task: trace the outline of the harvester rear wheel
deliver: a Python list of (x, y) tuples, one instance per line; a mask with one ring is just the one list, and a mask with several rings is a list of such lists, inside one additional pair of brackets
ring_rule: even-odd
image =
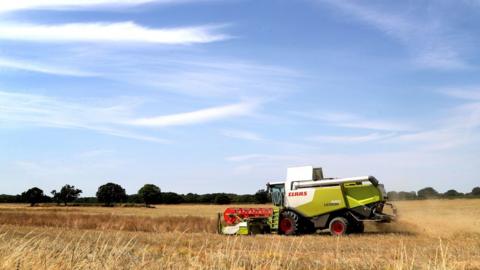
[(347, 219), (342, 217), (336, 217), (331, 220), (329, 224), (329, 230), (331, 234), (335, 236), (339, 236), (346, 235), (349, 229), (349, 224)]
[(290, 235), (294, 235), (298, 233), (299, 223), (299, 216), (295, 213), (291, 211), (286, 211), (282, 213), (282, 216), (279, 225), (280, 232), (281, 234)]

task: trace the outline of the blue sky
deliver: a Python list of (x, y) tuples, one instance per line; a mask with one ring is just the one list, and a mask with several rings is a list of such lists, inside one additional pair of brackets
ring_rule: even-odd
[(81, 187), (86, 195), (94, 195), (98, 186), (108, 181), (118, 182), (133, 194), (145, 183), (157, 183), (164, 191), (205, 193), (218, 192), (250, 193), (264, 187), (266, 181), (284, 179), (287, 166), (306, 165), (322, 166), (327, 176), (375, 175), (391, 190), (417, 190), (428, 185), (443, 191), (452, 188), (465, 192), (480, 184), (480, 85), (478, 45), (480, 41), (480, 2), (472, 0), (458, 1), (376, 1), (310, 0), (301, 1), (193, 0), (18, 0), (0, 4), (0, 193), (19, 193), (32, 186), (39, 186), (48, 192), (67, 183)]

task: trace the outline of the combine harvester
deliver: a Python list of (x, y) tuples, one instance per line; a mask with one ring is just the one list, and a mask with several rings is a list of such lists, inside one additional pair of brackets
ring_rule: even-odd
[[(387, 196), (383, 185), (379, 183), (375, 177), (369, 176), (342, 178), (324, 178), (322, 168), (315, 168), (310, 166), (288, 168), (286, 182), (271, 182), (267, 184), (267, 189), (272, 199), (274, 207), (270, 208), (228, 208), (223, 212), (223, 221), (219, 212), (218, 217), (218, 233), (230, 235), (264, 234), (273, 233), (287, 235), (310, 234), (322, 230), (328, 229), (332, 235), (343, 235), (351, 233), (362, 233), (364, 229), (364, 222), (368, 221), (380, 223), (387, 223), (393, 221), (396, 216), (396, 208), (391, 204), (387, 202)], [(383, 212), (385, 204), (392, 208), (391, 215)]]

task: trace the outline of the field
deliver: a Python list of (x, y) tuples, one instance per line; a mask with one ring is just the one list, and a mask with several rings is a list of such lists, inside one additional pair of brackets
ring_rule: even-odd
[(324, 233), (318, 235), (291, 237), (272, 235), (229, 237), (215, 234), (215, 213), (223, 210), (225, 206), (190, 205), (158, 206), (153, 209), (140, 208), (62, 207), (29, 207), (21, 205), (0, 205), (0, 269), (7, 269), (480, 269), (480, 200), (433, 200), (397, 202), (400, 217), (397, 223), (384, 226), (367, 225), (365, 234), (345, 237), (333, 237)]

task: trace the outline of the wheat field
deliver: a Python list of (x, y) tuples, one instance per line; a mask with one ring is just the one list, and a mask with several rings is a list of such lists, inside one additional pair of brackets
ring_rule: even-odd
[(365, 234), (342, 237), (333, 237), (325, 233), (314, 235), (291, 237), (272, 235), (242, 236), (224, 236), (215, 234), (215, 214), (222, 211), (226, 206), (206, 205), (190, 205), (158, 206), (152, 209), (141, 208), (63, 207), (29, 207), (21, 205), (0, 205), (0, 269), (7, 269), (480, 269), (480, 200), (434, 200), (396, 202), (399, 212), (399, 222), (383, 226), (367, 225)]

